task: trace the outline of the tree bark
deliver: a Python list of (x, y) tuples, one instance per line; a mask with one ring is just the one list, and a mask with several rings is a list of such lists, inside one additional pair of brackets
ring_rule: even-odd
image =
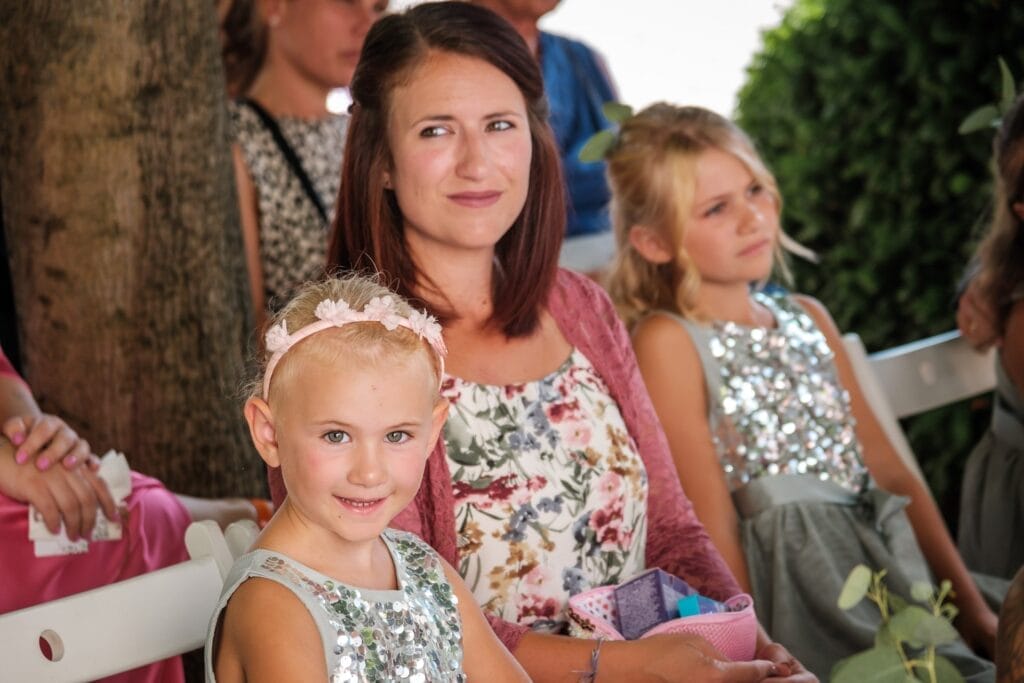
[(26, 377), (45, 410), (62, 416), (100, 452), (112, 447), (126, 453), (134, 468), (163, 480), (172, 490), (197, 495), (265, 495), (264, 466), (252, 449), (239, 407), (245, 369), (244, 357), (252, 322), (230, 155), (224, 85), (214, 7), (210, 0), (30, 0), (0, 0), (0, 188)]

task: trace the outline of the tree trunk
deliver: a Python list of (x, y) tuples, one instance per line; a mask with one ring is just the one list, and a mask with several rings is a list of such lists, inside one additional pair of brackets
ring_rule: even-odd
[(245, 369), (244, 355), (252, 323), (229, 148), (223, 77), (213, 1), (209, 0), (30, 0), (0, 0), (0, 187), (26, 376), (45, 410), (62, 416), (101, 453), (110, 447), (125, 452), (134, 468), (163, 480), (172, 490), (198, 495), (264, 495), (264, 466), (252, 450), (241, 413), (239, 395)]

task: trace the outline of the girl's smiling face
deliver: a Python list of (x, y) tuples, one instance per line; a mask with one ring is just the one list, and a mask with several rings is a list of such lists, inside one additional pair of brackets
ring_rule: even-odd
[(769, 277), (772, 267), (776, 241), (779, 231), (779, 210), (775, 199), (738, 158), (714, 147), (700, 153), (695, 163), (695, 186), (693, 202), (683, 233), (682, 246), (699, 272), (702, 282), (708, 285), (746, 284)]
[(414, 499), (422, 478), (425, 462), (437, 439), (447, 413), (447, 402), (439, 399), (436, 373), (426, 350), (397, 357), (373, 358), (357, 354), (340, 359), (336, 355), (298, 348), (285, 357), (290, 366), (277, 381), (270, 405), (273, 453), (262, 453), (270, 466), (280, 466), (289, 493), (285, 503), (294, 519), (321, 533), (325, 543), (349, 547), (374, 541), (389, 522)]
[(525, 100), (516, 83), (499, 69), (480, 59), (446, 52), (435, 52), (392, 93), (388, 138), (392, 164), (384, 184), (394, 190), (403, 217), (406, 241), (418, 260), (445, 250), (479, 250), (489, 253), (517, 219), (525, 203), (529, 186), (532, 145)]

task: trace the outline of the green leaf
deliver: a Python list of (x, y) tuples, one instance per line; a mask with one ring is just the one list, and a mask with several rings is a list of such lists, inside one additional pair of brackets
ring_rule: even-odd
[(889, 628), (888, 624), (881, 624), (876, 634), (874, 642), (876, 648), (895, 648), (899, 641), (893, 636)]
[(467, 449), (448, 449), (448, 455), (452, 460), (461, 465), (466, 465), (471, 466), (478, 465), (480, 461), (480, 454), (477, 449), (471, 447)]
[(888, 598), (890, 609), (890, 613), (894, 614), (907, 608), (909, 603), (899, 595), (891, 593), (889, 593)]
[(830, 680), (834, 683), (905, 683), (907, 676), (902, 660), (896, 650), (890, 647), (876, 647), (840, 661), (832, 669)]
[(936, 683), (964, 683), (964, 678), (957, 668), (946, 658), (940, 655), (936, 655), (935, 659)]
[(1013, 104), (1016, 98), (1016, 88), (1013, 76), (1005, 61), (1000, 56), (998, 59), (1001, 75), (1001, 88), (1000, 113), (1004, 113), (1008, 111)]
[(585, 162), (595, 162), (603, 160), (608, 152), (615, 143), (616, 137), (614, 132), (606, 129), (598, 132), (589, 138), (578, 154), (579, 160)]
[(844, 585), (838, 600), (838, 606), (844, 610), (849, 610), (858, 604), (866, 595), (871, 582), (871, 571), (867, 566), (860, 564), (853, 568), (848, 577)]
[(912, 583), (910, 591), (914, 600), (921, 602), (927, 602), (932, 596), (934, 589), (930, 583), (923, 581), (916, 581)]
[(967, 134), (992, 127), (995, 121), (999, 119), (1000, 113), (998, 108), (993, 104), (989, 104), (978, 108), (969, 114), (961, 123), (958, 129), (959, 134)]
[(955, 641), (957, 637), (957, 632), (948, 621), (940, 617), (935, 616), (919, 606), (912, 605), (894, 615), (889, 623), (891, 634), (898, 639), (916, 648), (939, 645)]
[(606, 119), (610, 122), (616, 124), (620, 124), (633, 115), (633, 107), (619, 102), (610, 101), (602, 104), (602, 111)]

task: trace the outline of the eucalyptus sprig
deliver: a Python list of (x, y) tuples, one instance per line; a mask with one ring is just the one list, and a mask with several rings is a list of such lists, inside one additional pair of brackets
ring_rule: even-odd
[(998, 61), (1001, 74), (1001, 94), (998, 102), (984, 105), (974, 110), (963, 120), (958, 129), (959, 134), (967, 134), (986, 129), (999, 127), (1003, 116), (1007, 113), (1016, 99), (1017, 91), (1015, 80), (1005, 61), (999, 56)]
[(946, 600), (952, 596), (951, 581), (943, 580), (937, 589), (927, 582), (914, 582), (911, 587), (911, 598), (919, 604), (913, 604), (890, 592), (884, 582), (885, 569), (873, 573), (866, 565), (858, 565), (850, 573), (839, 596), (838, 605), (843, 610), (850, 610), (866, 598), (878, 607), (881, 619), (873, 647), (838, 662), (831, 672), (832, 683), (906, 683), (910, 681), (925, 681), (929, 683), (963, 683), (963, 677), (950, 661), (936, 652), (937, 646), (956, 641), (958, 635), (951, 623), (957, 613), (957, 608)]
[(597, 132), (588, 139), (578, 153), (579, 160), (585, 162), (595, 162), (603, 160), (615, 144), (621, 124), (633, 115), (633, 107), (617, 102), (611, 101), (602, 104), (602, 112), (604, 116), (612, 125), (610, 127)]

